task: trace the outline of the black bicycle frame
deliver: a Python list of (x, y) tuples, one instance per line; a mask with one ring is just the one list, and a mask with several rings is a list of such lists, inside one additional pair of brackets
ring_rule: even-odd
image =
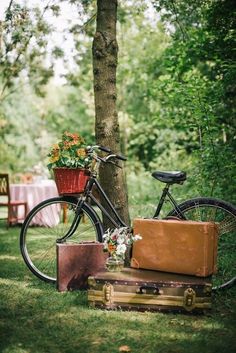
[[(77, 228), (82, 216), (80, 213), (84, 203), (91, 199), (94, 203), (116, 228), (123, 227), (127, 227), (127, 226), (120, 217), (111, 202), (103, 189), (98, 181), (97, 182), (96, 176), (91, 176), (86, 186), (83, 197), (79, 198), (76, 208), (76, 215), (72, 223), (70, 228), (66, 234), (61, 238), (56, 241), (60, 243), (72, 236)], [(167, 184), (164, 188), (153, 218), (158, 218), (159, 215), (166, 198), (167, 196), (174, 207), (176, 211), (178, 216), (182, 219), (186, 219), (186, 218), (181, 211), (176, 202), (170, 193), (169, 190), (170, 185)], [(105, 201), (107, 209), (96, 199), (92, 193), (92, 191), (94, 184)]]
[[(100, 184), (95, 177), (91, 177), (93, 178), (90, 178), (89, 182), (86, 188), (85, 194), (86, 200), (89, 198), (94, 202), (101, 211), (111, 222), (115, 227), (127, 227), (127, 226), (122, 220), (116, 211), (114, 207), (107, 196), (105, 192), (102, 188)], [(170, 193), (169, 190), (170, 185), (168, 183), (163, 190), (163, 191), (153, 218), (158, 218), (159, 215), (166, 198), (167, 196), (176, 211), (178, 216), (182, 219), (186, 219), (186, 218), (178, 206), (176, 202)], [(104, 199), (108, 208), (112, 213), (115, 216), (116, 220), (115, 220), (94, 196), (92, 192), (93, 185), (97, 185), (96, 186), (99, 191), (99, 193)]]
[[(120, 217), (111, 202), (103, 189), (100, 184), (95, 177), (91, 177), (86, 187), (85, 194), (85, 202), (86, 200), (91, 199), (94, 203), (101, 211), (111, 222), (116, 228), (123, 227), (127, 227), (127, 226)], [(92, 193), (92, 189), (94, 185), (95, 185), (98, 190), (100, 195), (102, 196), (104, 200), (106, 205), (105, 207), (96, 199)]]
[(177, 213), (177, 214), (181, 219), (186, 220), (186, 218), (178, 206), (176, 202), (170, 193), (169, 190), (170, 185), (168, 183), (163, 190), (162, 194), (157, 207), (154, 215), (153, 218), (158, 218), (159, 215), (166, 198), (167, 197), (175, 209)]

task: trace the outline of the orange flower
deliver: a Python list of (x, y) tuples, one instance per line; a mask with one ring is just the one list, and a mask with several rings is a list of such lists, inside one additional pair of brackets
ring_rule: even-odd
[(85, 157), (86, 155), (86, 150), (83, 148), (81, 148), (77, 150), (77, 153), (78, 157)]
[(76, 145), (78, 143), (84, 143), (84, 139), (79, 135), (76, 133), (72, 134), (74, 133), (65, 132), (64, 135), (70, 139), (71, 139), (71, 140), (67, 142), (71, 145), (69, 146)]
[(52, 155), (49, 161), (51, 162), (49, 163), (53, 163), (59, 160), (59, 153), (57, 154)]
[(109, 243), (108, 246), (108, 252), (112, 254), (114, 251), (115, 253), (116, 247), (116, 246), (112, 244)]
[(66, 141), (64, 141), (63, 144), (65, 146), (63, 146), (65, 150), (68, 150), (70, 148), (71, 144), (70, 142)]
[(92, 159), (86, 158), (87, 157), (85, 141), (79, 134), (66, 131), (62, 135), (62, 139), (58, 143), (53, 145), (51, 150), (48, 156), (50, 158), (48, 166), (49, 170), (55, 167), (80, 168), (82, 167), (89, 168), (91, 163)]
[(79, 139), (79, 135), (76, 133), (72, 134), (74, 133), (70, 133), (66, 131), (64, 134), (65, 136), (69, 137), (74, 140), (78, 140)]
[(79, 143), (85, 143), (84, 139), (78, 134), (76, 133), (72, 134), (74, 133), (65, 132), (64, 135), (72, 139), (71, 144), (74, 144), (72, 145)]
[(54, 151), (59, 151), (59, 145), (57, 144), (53, 144), (52, 149)]

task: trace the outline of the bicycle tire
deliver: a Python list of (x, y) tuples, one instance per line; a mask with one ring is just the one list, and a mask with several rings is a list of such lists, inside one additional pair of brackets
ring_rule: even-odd
[[(222, 200), (211, 198), (203, 197), (188, 200), (178, 205), (178, 207), (186, 218), (187, 220), (206, 221), (212, 221), (217, 223), (219, 227), (218, 249), (217, 254), (217, 274), (213, 275), (212, 279), (213, 283), (213, 289), (214, 291), (222, 289), (226, 289), (236, 284), (236, 275), (235, 277), (236, 264), (236, 208), (231, 204)], [(174, 216), (175, 217), (181, 217), (176, 210), (172, 210), (167, 216), (168, 217)]]
[[(20, 249), (25, 263), (31, 272), (43, 281), (47, 282), (56, 283), (56, 273), (57, 269), (56, 258), (56, 246), (57, 240), (63, 237), (67, 232), (75, 216), (75, 209), (77, 202), (77, 198), (68, 196), (68, 197), (61, 196), (45, 200), (32, 209), (26, 218), (21, 229), (20, 238)], [(93, 209), (89, 205), (85, 203), (82, 208), (81, 213), (82, 218), (77, 228), (72, 237), (63, 242), (76, 243), (85, 240), (102, 242), (102, 236), (103, 232), (101, 223), (99, 218)]]

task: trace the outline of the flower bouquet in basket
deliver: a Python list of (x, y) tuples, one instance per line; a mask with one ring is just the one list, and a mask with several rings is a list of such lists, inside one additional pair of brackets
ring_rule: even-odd
[(83, 192), (89, 175), (89, 168), (91, 164), (91, 160), (88, 156), (86, 150), (86, 145), (84, 140), (79, 134), (75, 133), (64, 132), (60, 141), (52, 146), (50, 153), (48, 154), (49, 160), (48, 166), (49, 170), (53, 169), (54, 173), (55, 181), (56, 182), (59, 194), (79, 193)]
[(129, 227), (122, 227), (120, 228), (116, 228), (112, 230), (108, 229), (103, 236), (104, 242), (104, 251), (109, 252), (110, 256), (107, 260), (106, 264), (108, 271), (120, 271), (124, 266), (124, 262), (126, 253), (131, 245), (136, 241), (143, 238), (139, 235), (133, 235)]

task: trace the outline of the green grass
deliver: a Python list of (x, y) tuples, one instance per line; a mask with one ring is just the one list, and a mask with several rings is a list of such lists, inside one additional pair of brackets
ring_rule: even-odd
[(58, 293), (54, 286), (41, 282), (30, 273), (24, 264), (19, 251), (19, 228), (15, 227), (8, 230), (0, 225), (0, 353), (53, 353), (72, 352), (93, 353), (100, 352), (111, 353), (119, 352), (119, 347), (129, 346), (131, 352), (140, 353), (157, 353), (161, 352), (170, 353), (190, 353), (235, 352), (236, 348), (236, 299), (236, 287), (213, 298), (213, 310), (206, 315), (193, 315), (128, 312), (116, 311), (112, 312), (89, 308), (87, 304), (86, 292), (70, 292)]

